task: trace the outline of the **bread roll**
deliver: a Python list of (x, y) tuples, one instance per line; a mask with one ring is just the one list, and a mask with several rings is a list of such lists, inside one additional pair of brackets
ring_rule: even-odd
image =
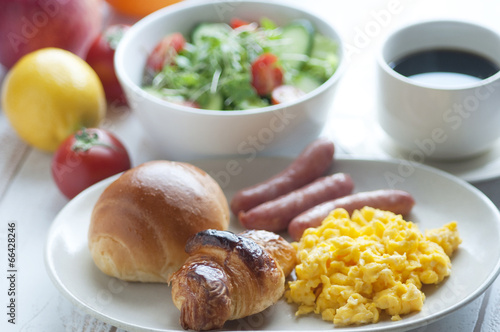
[(183, 328), (197, 331), (223, 328), (225, 321), (239, 319), (262, 311), (278, 301), (283, 295), (285, 291), (285, 279), (295, 266), (296, 262), (296, 249), (283, 238), (277, 234), (262, 230), (250, 230), (237, 234), (227, 231), (205, 230), (190, 238), (186, 246), (186, 251), (190, 256), (179, 270), (172, 276), (172, 298), (174, 305), (181, 311), (180, 322)]
[(187, 163), (164, 161), (150, 161), (127, 171), (105, 189), (95, 205), (92, 213), (88, 237), (90, 252), (97, 267), (106, 274), (126, 281), (157, 282), (168, 283), (171, 275), (182, 266), (187, 257), (184, 249), (188, 238), (200, 231), (207, 229), (227, 230), (229, 222), (229, 212), (228, 203), (221, 189), (214, 179), (202, 170)]

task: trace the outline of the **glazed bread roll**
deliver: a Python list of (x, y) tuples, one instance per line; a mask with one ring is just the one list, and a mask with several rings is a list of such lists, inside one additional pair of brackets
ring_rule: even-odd
[(200, 231), (208, 229), (226, 230), (229, 223), (229, 212), (228, 203), (220, 187), (213, 178), (202, 170), (190, 164), (170, 161), (151, 161), (126, 171), (103, 192), (95, 205), (92, 213), (88, 236), (89, 248), (94, 261), (98, 268), (106, 274), (126, 281), (157, 282), (168, 283), (171, 275), (182, 266), (187, 257), (184, 248), (188, 239)]
[(296, 251), (293, 245), (277, 234), (263, 230), (250, 230), (237, 234), (228, 231), (206, 230), (198, 233), (188, 240), (186, 247), (186, 251), (190, 256), (179, 270), (175, 272), (172, 278), (172, 298), (174, 305), (181, 311), (180, 322), (183, 328), (197, 331), (223, 328), (226, 321), (238, 319), (261, 312), (279, 300), (285, 292), (285, 279), (296, 265)]

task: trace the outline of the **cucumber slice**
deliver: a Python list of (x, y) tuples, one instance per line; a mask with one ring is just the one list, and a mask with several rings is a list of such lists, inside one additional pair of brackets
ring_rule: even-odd
[(238, 109), (244, 110), (251, 109), (261, 108), (264, 107), (269, 106), (269, 102), (265, 99), (262, 99), (258, 97), (253, 97), (255, 98), (248, 98), (239, 102), (235, 105), (237, 110)]
[(213, 110), (223, 110), (224, 108), (224, 101), (222, 95), (218, 93), (204, 93), (198, 100), (199, 103), (202, 109)]
[(322, 81), (326, 81), (335, 72), (338, 65), (339, 58), (338, 57), (338, 46), (335, 41), (325, 36), (318, 34), (314, 35), (314, 43), (309, 61), (305, 65), (302, 70), (316, 77)]
[(223, 36), (225, 36), (232, 30), (230, 26), (224, 23), (201, 23), (192, 30), (191, 37), (191, 42), (196, 45), (198, 45), (204, 41), (202, 40), (208, 37), (209, 38), (224, 39)]
[(314, 36), (314, 41), (311, 53), (311, 58), (326, 59), (332, 56), (337, 56), (338, 48), (337, 43), (333, 40), (323, 35), (316, 33)]
[(181, 103), (185, 101), (185, 98), (181, 95), (167, 89), (157, 89), (151, 86), (147, 86), (147, 87), (142, 88), (150, 94), (161, 99), (175, 103)]
[(314, 76), (306, 73), (300, 73), (299, 75), (295, 76), (291, 84), (306, 93), (310, 92), (318, 87), (322, 84), (321, 80)]
[(314, 42), (315, 29), (310, 21), (306, 20), (297, 20), (283, 27), (280, 44), (273, 48), (272, 52), (276, 54), (280, 59), (284, 67), (299, 70), (308, 59), (311, 53)]

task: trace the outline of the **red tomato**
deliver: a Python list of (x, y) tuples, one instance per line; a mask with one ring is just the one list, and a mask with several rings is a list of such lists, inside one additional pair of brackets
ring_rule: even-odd
[(270, 95), (274, 88), (283, 84), (283, 71), (282, 67), (278, 64), (278, 58), (274, 54), (268, 53), (264, 53), (257, 58), (252, 64), (251, 68), (252, 78), (251, 84), (255, 89), (257, 93), (261, 96), (266, 96)]
[(112, 104), (121, 105), (126, 105), (127, 101), (121, 86), (116, 76), (114, 68), (114, 56), (116, 48), (123, 35), (130, 27), (129, 25), (117, 24), (108, 27), (94, 40), (86, 56), (86, 62), (92, 67), (99, 77), (103, 85), (107, 101)]
[(294, 86), (288, 85), (283, 85), (276, 87), (272, 92), (271, 96), (271, 100), (274, 105), (290, 101), (292, 101), (306, 94), (305, 93), (305, 92)]
[(242, 26), (244, 26), (249, 24), (249, 22), (238, 18), (232, 18), (230, 21), (230, 26), (234, 29), (236, 29)]
[(184, 36), (180, 33), (173, 33), (163, 38), (155, 47), (153, 51), (149, 56), (146, 63), (146, 68), (156, 73), (157, 72), (161, 71), (164, 66), (168, 64), (172, 64), (174, 57), (183, 49), (186, 42)]
[(54, 181), (63, 194), (70, 199), (88, 187), (106, 178), (130, 168), (131, 164), (129, 156), (127, 151), (121, 142), (111, 133), (102, 129), (96, 128), (84, 129), (70, 136), (63, 142), (55, 153), (51, 166), (51, 170)]

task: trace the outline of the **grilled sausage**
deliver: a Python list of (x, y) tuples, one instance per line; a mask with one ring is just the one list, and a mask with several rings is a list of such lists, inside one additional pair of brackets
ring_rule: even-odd
[(241, 190), (235, 194), (231, 201), (230, 205), (232, 212), (236, 215), (242, 211), (247, 211), (256, 206), (290, 192), (307, 184), (323, 175), (333, 162), (334, 149), (334, 145), (330, 140), (321, 138), (309, 144), (301, 153), (286, 169), (267, 180), (247, 188)]
[(243, 226), (249, 229), (259, 229), (277, 232), (282, 231), (287, 229), (289, 223), (294, 217), (320, 203), (350, 194), (354, 187), (352, 179), (348, 174), (340, 173), (319, 178), (307, 185), (275, 199), (261, 204), (245, 212), (241, 211), (238, 216), (240, 221)]
[(296, 216), (288, 225), (288, 233), (295, 241), (299, 240), (305, 230), (310, 227), (318, 227), (331, 211), (337, 208), (345, 208), (350, 215), (354, 210), (367, 206), (383, 210), (390, 211), (396, 214), (406, 215), (410, 212), (415, 203), (414, 198), (408, 193), (402, 190), (386, 189), (357, 193), (322, 203)]

